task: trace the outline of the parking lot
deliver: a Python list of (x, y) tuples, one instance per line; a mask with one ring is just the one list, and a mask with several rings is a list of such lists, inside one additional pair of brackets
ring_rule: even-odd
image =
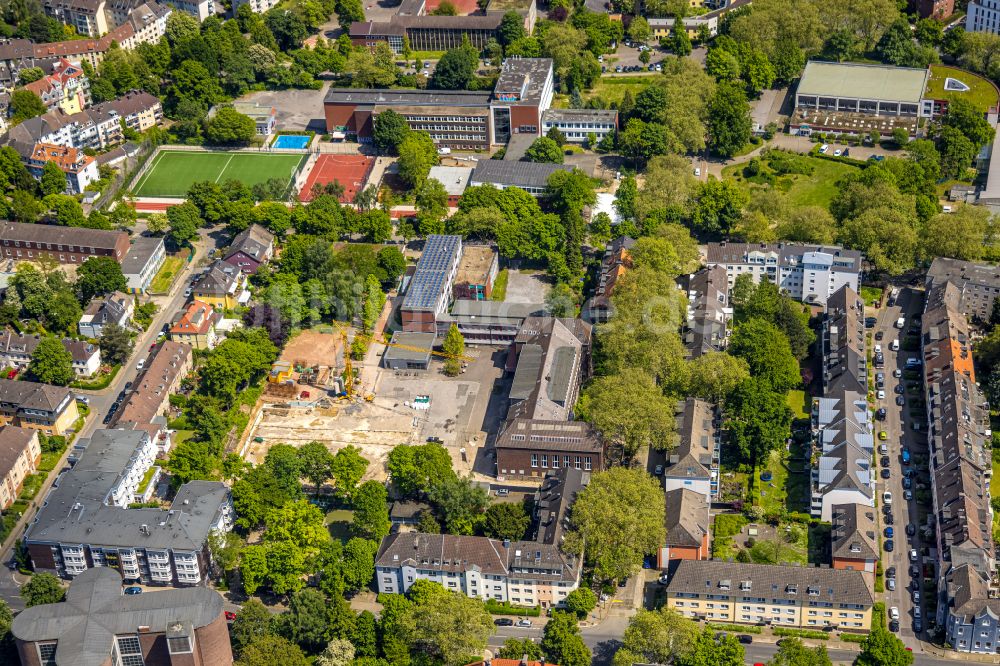
[[(916, 374), (920, 368), (907, 367), (907, 360), (920, 358), (918, 354), (904, 351), (902, 343), (898, 352), (892, 349), (894, 340), (904, 340), (909, 332), (919, 330), (919, 315), (922, 309), (920, 292), (905, 289), (900, 292), (897, 304), (882, 309), (873, 330), (873, 345), (879, 345), (884, 361), (883, 367), (875, 366), (875, 373), (883, 373), (884, 389), (876, 389), (876, 406), (876, 422), (879, 476), (877, 486), (886, 588), (885, 601), (887, 609), (898, 609), (898, 623), (891, 623), (905, 643), (915, 650), (919, 649), (918, 635), (927, 629), (933, 615), (927, 605), (927, 596), (936, 590), (933, 560), (928, 549), (934, 547), (922, 528), (926, 521), (929, 503), (928, 450), (922, 418), (916, 418), (917, 406), (911, 416), (910, 402), (922, 400), (921, 383)], [(904, 317), (903, 329), (896, 328), (899, 317)], [(890, 493), (891, 501), (887, 502), (886, 493)]]

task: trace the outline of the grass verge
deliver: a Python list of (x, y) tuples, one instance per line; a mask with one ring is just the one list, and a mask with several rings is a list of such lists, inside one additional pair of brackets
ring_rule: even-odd
[(809, 639), (822, 640), (829, 640), (830, 635), (821, 631), (777, 627), (773, 629), (773, 634), (777, 636), (785, 636)]
[(720, 631), (727, 631), (751, 634), (762, 634), (762, 628), (755, 625), (748, 625), (725, 623), (716, 623), (708, 622), (705, 626), (710, 629)]
[(498, 275), (494, 283), (490, 298), (491, 300), (501, 302), (505, 300), (509, 277), (509, 271), (504, 268)]
[(176, 255), (171, 255), (166, 258), (163, 264), (151, 282), (150, 289), (150, 293), (167, 293), (171, 287), (176, 277), (182, 269), (184, 264), (184, 259)]

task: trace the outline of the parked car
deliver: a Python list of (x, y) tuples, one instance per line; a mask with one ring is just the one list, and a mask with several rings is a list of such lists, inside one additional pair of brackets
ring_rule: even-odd
[(865, 320), (865, 328), (874, 328), (877, 323), (877, 317), (867, 317)]
[(829, 148), (828, 144), (822, 144), (818, 151), (820, 154), (824, 154), (828, 152)]
[(903, 478), (903, 485), (904, 489), (908, 490), (912, 488), (912, 479), (908, 477)]
[(896, 321), (894, 326), (898, 329), (903, 329), (905, 325), (905, 317), (899, 317)]
[(889, 438), (888, 437), (887, 431), (883, 430), (880, 430), (878, 434), (878, 439), (881, 441), (885, 441)]
[(893, 527), (886, 527), (884, 531), (885, 538), (892, 539), (894, 535), (894, 532)]
[(663, 465), (656, 465), (654, 471), (654, 475), (656, 476), (660, 476), (663, 474), (664, 470)]
[(494, 622), (495, 626), (514, 626), (514, 621), (509, 618), (497, 618)]
[(896, 576), (896, 567), (894, 566), (890, 566), (885, 572), (885, 576), (888, 578), (895, 578)]
[(898, 368), (897, 368), (893, 370), (893, 377), (897, 378), (901, 378), (902, 376), (902, 370)]
[(884, 517), (884, 522), (889, 525), (895, 524), (894, 523), (894, 517), (892, 513), (891, 512), (887, 512)]
[(231, 622), (235, 620), (236, 618), (236, 613), (231, 611), (224, 611), (225, 618), (227, 622)]
[(892, 552), (894, 549), (894, 544), (893, 540), (886, 540), (883, 547), (886, 552)]
[(920, 591), (916, 590), (915, 589), (912, 593), (912, 599), (914, 604), (919, 604), (920, 602)]
[(521, 627), (532, 627), (532, 621), (526, 618), (521, 618), (516, 622), (516, 626)]
[(752, 636), (747, 634), (740, 634), (736, 637), (741, 644), (751, 644), (753, 641)]
[(888, 507), (892, 505), (892, 501), (893, 499), (891, 491), (885, 491), (882, 497), (884, 505)]
[(835, 149), (834, 154), (834, 156), (838, 157), (841, 156), (842, 151), (839, 149)]
[(146, 360), (145, 358), (140, 358), (142, 359), (139, 359), (136, 365), (136, 369), (138, 370), (142, 370), (145, 366)]
[(898, 607), (892, 606), (889, 611), (889, 615), (892, 620), (899, 620), (900, 616)]
[(911, 537), (915, 536), (916, 532), (916, 527), (913, 523), (909, 523), (906, 527), (906, 534)]
[(923, 630), (922, 620), (919, 617), (914, 619), (913, 627), (914, 631), (918, 633)]
[(884, 336), (884, 332), (882, 331), (877, 331), (875, 334), (875, 340), (880, 341), (882, 340)]
[(885, 408), (879, 408), (876, 412), (876, 416), (877, 420), (885, 420), (886, 416), (887, 416), (887, 412)]
[(901, 459), (904, 464), (909, 464), (911, 460), (911, 455), (910, 451), (907, 446), (902, 448), (901, 455)]
[(900, 626), (899, 621), (894, 619), (890, 621), (889, 625), (890, 631), (899, 633), (899, 630)]
[(896, 580), (893, 578), (887, 578), (886, 581), (886, 586), (889, 591), (895, 591), (896, 587)]
[(903, 495), (905, 500), (909, 501), (913, 499), (913, 493), (911, 489), (904, 489)]
[(138, 595), (142, 593), (142, 589), (137, 586), (126, 587), (123, 591), (123, 594), (128, 595)]
[(897, 406), (904, 406), (905, 404), (905, 397), (902, 395), (900, 395), (896, 397), (895, 402)]
[(883, 467), (880, 472), (881, 478), (885, 479), (889, 479), (891, 477), (891, 473), (890, 468), (886, 467)]
[(909, 554), (909, 558), (911, 562), (916, 562), (918, 558), (918, 554), (916, 549), (910, 549)]
[(901, 384), (897, 384), (894, 388), (894, 393), (902, 395), (905, 391), (905, 387)]
[(885, 467), (889, 467), (891, 463), (891, 459), (887, 456), (882, 456), (880, 460), (880, 466)]

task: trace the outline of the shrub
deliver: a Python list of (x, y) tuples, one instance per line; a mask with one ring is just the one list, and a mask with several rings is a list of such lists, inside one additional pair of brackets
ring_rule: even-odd
[(715, 519), (715, 538), (723, 537), (730, 537), (740, 532), (743, 526), (747, 525), (747, 521), (744, 516), (737, 514), (718, 514)]
[(527, 607), (515, 606), (505, 602), (499, 602), (493, 599), (487, 599), (485, 603), (485, 607), (488, 612), (492, 614), (525, 616), (536, 617), (540, 616), (542, 610), (538, 607)]
[(773, 634), (777, 636), (786, 636), (819, 640), (829, 640), (830, 636), (826, 632), (811, 630), (795, 629), (780, 627), (773, 628)]
[(838, 638), (846, 642), (855, 643), (863, 643), (867, 639), (868, 635), (867, 633), (860, 634), (848, 633), (841, 633)]
[(727, 631), (739, 633), (756, 634), (762, 634), (762, 628), (755, 625), (748, 625), (729, 623), (719, 623), (707, 622), (705, 626), (710, 629), (718, 631)]

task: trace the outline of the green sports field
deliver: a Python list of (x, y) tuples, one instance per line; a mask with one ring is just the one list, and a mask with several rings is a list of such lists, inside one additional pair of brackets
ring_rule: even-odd
[(221, 183), (227, 180), (237, 180), (249, 186), (275, 178), (290, 179), (293, 170), (306, 160), (308, 156), (285, 154), (259, 153), (162, 151), (154, 158), (154, 162), (136, 184), (134, 194), (138, 197), (183, 197), (192, 183), (206, 180)]

